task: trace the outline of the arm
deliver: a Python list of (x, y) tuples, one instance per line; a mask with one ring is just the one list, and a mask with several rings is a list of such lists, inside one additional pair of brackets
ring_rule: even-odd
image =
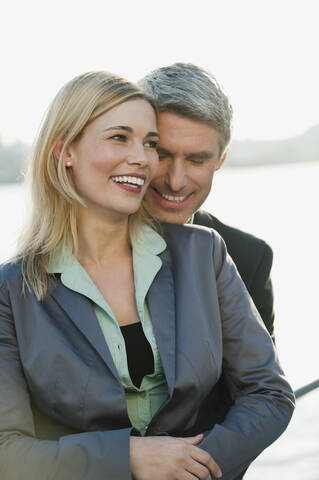
[(214, 260), (218, 297), (221, 315), (223, 339), (223, 369), (234, 404), (230, 409), (225, 420), (206, 433), (205, 438), (200, 446), (212, 455), (221, 468), (224, 480), (232, 480), (255, 458), (284, 431), (290, 419), (293, 410), (294, 400), (293, 394), (283, 375), (272, 342), (261, 321), (257, 311), (231, 259), (227, 254), (222, 239), (215, 234)]
[(249, 292), (268, 331), (274, 340), (274, 325), (273, 294), (272, 285), (270, 277), (270, 272), (272, 267), (273, 255), (272, 249), (266, 242), (236, 228), (224, 224), (218, 219), (207, 212), (200, 210), (196, 213), (194, 223), (215, 229), (221, 236), (225, 242), (227, 249), (233, 260)]
[(36, 440), (28, 390), (21, 366), (11, 306), (5, 282), (0, 289), (0, 476), (1, 480), (115, 480), (126, 480), (131, 478), (129, 463), (129, 449), (130, 429), (107, 431), (85, 432), (61, 437), (59, 441)]

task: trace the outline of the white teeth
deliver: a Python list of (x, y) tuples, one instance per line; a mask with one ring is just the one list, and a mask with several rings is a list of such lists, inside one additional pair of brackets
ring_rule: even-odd
[(129, 183), (135, 185), (140, 186), (144, 185), (145, 181), (146, 180), (137, 177), (129, 176), (118, 176), (116, 177), (112, 177), (113, 181), (117, 182), (118, 183)]
[(159, 192), (162, 197), (170, 201), (181, 202), (186, 198), (186, 194), (185, 196), (173, 196), (165, 194), (166, 193)]

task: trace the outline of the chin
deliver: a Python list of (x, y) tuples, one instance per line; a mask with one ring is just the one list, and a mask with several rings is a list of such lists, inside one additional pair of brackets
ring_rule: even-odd
[(188, 219), (191, 215), (188, 216), (187, 214), (180, 212), (170, 212), (166, 211), (164, 212), (153, 212), (155, 218), (162, 222), (177, 224), (182, 224), (186, 223)]

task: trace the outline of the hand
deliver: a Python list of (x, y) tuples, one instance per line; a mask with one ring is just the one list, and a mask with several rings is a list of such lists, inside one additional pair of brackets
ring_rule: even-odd
[(214, 478), (220, 478), (222, 473), (219, 467), (209, 453), (196, 446), (203, 440), (203, 435), (201, 434), (193, 437), (181, 438), (166, 436), (130, 437), (130, 461), (131, 471), (136, 480), (178, 480), (192, 480), (196, 479), (207, 480), (211, 480), (211, 475)]

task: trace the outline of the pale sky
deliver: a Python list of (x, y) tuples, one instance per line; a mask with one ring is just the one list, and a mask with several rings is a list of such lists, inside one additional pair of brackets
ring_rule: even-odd
[(123, 75), (134, 82), (152, 69), (178, 61), (193, 62), (211, 71), (224, 86), (232, 101), (235, 112), (234, 138), (283, 138), (299, 134), (319, 122), (319, 76), (318, 57), (319, 53), (318, 0), (195, 0), (163, 0), (155, 2), (144, 0), (87, 0), (22, 1), (14, 0), (3, 0), (0, 9), (1, 80), (0, 99), (0, 135), (3, 141), (8, 142), (18, 139), (31, 144), (47, 106), (60, 87), (77, 74), (91, 70), (107, 70)]

